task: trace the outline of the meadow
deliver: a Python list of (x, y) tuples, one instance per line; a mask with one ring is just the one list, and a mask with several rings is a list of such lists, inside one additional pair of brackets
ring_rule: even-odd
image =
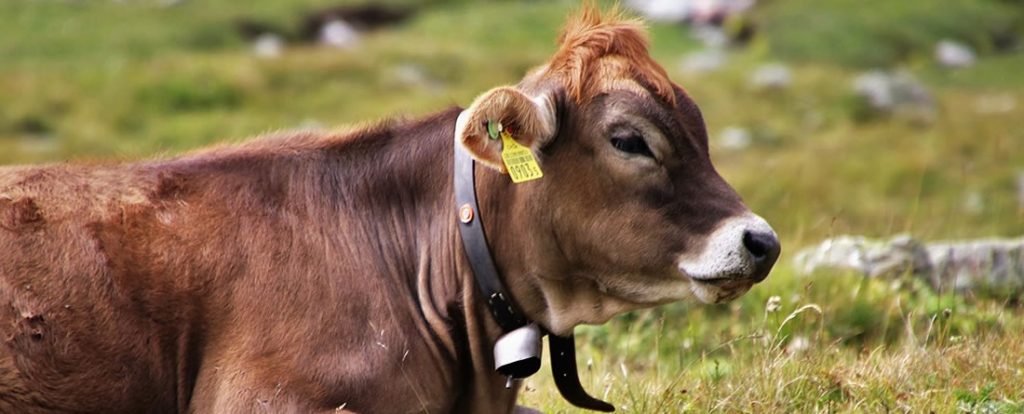
[[(733, 303), (720, 305), (676, 304), (625, 315), (604, 325), (577, 328), (581, 374), (589, 391), (614, 403), (621, 412), (660, 413), (695, 412), (931, 412), (1024, 413), (1024, 314), (1020, 292), (963, 295), (934, 290), (915, 278), (874, 279), (839, 271), (800, 275), (791, 263), (792, 253), (832, 236), (855, 233), (884, 239), (903, 232), (925, 241), (1024, 235), (1024, 126), (1024, 47), (1011, 41), (1024, 36), (1024, 3), (1014, 0), (762, 0), (749, 17), (757, 31), (748, 43), (727, 48), (728, 61), (716, 71), (684, 71), (683, 57), (703, 47), (683, 25), (651, 24), (652, 54), (701, 106), (710, 132), (712, 160), (752, 208), (771, 222), (782, 239), (783, 255), (770, 278)], [(329, 127), (399, 116), (412, 117), (469, 103), (476, 94), (498, 85), (512, 83), (553, 53), (560, 24), (577, 4), (567, 1), (393, 1), (418, 10), (406, 23), (366, 34), (354, 48), (340, 50), (291, 40), (278, 58), (257, 57), (235, 27), (240, 20), (260, 21), (296, 34), (302, 13), (340, 1), (205, 0), (47, 1), (13, 0), (0, 4), (0, 165), (48, 162), (105, 162), (169, 156), (207, 145), (241, 141), (267, 131), (316, 126)], [(865, 106), (853, 91), (854, 78), (871, 69), (901, 71), (918, 79), (929, 90), (934, 108), (924, 116), (881, 113)], [(558, 396), (546, 368), (527, 381), (520, 402), (548, 412), (576, 412)], [(937, 65), (932, 57), (935, 43), (948, 37), (970, 44), (980, 56), (975, 66), (953, 69)], [(791, 71), (792, 84), (780, 89), (755, 88), (748, 79), (764, 63), (782, 63)], [(749, 144), (740, 149), (719, 139), (729, 127), (749, 131)]]

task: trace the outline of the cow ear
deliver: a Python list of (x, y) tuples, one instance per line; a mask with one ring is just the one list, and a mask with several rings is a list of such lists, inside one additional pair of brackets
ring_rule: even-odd
[(504, 174), (507, 172), (501, 158), (502, 140), (492, 138), (488, 131), (488, 124), (498, 122), (519, 144), (536, 151), (552, 139), (557, 129), (555, 106), (552, 98), (546, 94), (531, 98), (514, 87), (505, 86), (495, 88), (477, 97), (469, 108), (460, 115), (456, 127), (455, 140), (477, 161)]

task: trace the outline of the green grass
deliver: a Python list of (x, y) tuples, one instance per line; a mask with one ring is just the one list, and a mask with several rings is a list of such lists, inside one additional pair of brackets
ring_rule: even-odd
[[(734, 303), (716, 306), (679, 304), (624, 315), (601, 327), (579, 327), (579, 355), (587, 388), (630, 412), (1024, 412), (1024, 314), (995, 295), (958, 296), (933, 292), (918, 282), (869, 280), (846, 274), (797, 275), (787, 261), (798, 248), (837, 234), (854, 233), (884, 238), (904, 231), (926, 240), (966, 237), (1012, 236), (1024, 233), (1024, 207), (1017, 201), (1015, 178), (1024, 168), (1024, 53), (997, 49), (993, 35), (1021, 33), (1021, 3), (1003, 0), (908, 0), (896, 2), (765, 0), (752, 18), (761, 32), (747, 48), (732, 50), (730, 63), (718, 73), (686, 74), (679, 70), (680, 57), (699, 46), (681, 27), (652, 26), (653, 54), (704, 109), (717, 167), (756, 212), (766, 216), (783, 238), (784, 257), (771, 278)], [(405, 25), (370, 35), (356, 50), (341, 51), (296, 45), (274, 60), (256, 58), (230, 26), (239, 18), (260, 19), (294, 32), (302, 12), (334, 1), (249, 1), (244, 9), (226, 0), (187, 1), (168, 9), (156, 1), (14, 1), (0, 6), (0, 164), (96, 159), (129, 159), (166, 154), (313, 123), (328, 126), (398, 116), (416, 116), (471, 101), (475, 95), (497, 85), (513, 83), (552, 53), (559, 26), (574, 2), (433, 1)], [(865, 115), (852, 96), (851, 82), (865, 67), (900, 67), (919, 77), (931, 89), (938, 106), (931, 120)], [(955, 38), (978, 47), (982, 59), (972, 68), (949, 70), (934, 65), (930, 58), (935, 40)], [(792, 65), (794, 84), (778, 92), (755, 91), (746, 82), (755, 66), (774, 60)], [(522, 401), (550, 412), (569, 411), (544, 373), (528, 380)], [(751, 148), (730, 151), (713, 138), (729, 125), (747, 128), (754, 136)], [(429, 83), (408, 83), (401, 75), (413, 66)], [(1014, 104), (989, 114), (978, 108), (993, 100)], [(771, 296), (779, 296), (781, 309), (767, 313), (764, 306)], [(966, 208), (968, 197), (981, 197), (981, 209)]]

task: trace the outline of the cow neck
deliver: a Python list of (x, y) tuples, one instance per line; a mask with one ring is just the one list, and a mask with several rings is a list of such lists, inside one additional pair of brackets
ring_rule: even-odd
[[(516, 306), (501, 281), (485, 237), (482, 215), (477, 202), (475, 180), (475, 161), (458, 141), (459, 128), (457, 126), (454, 147), (454, 188), (459, 228), (463, 246), (477, 285), (487, 301), (490, 312), (505, 334), (531, 323)], [(587, 409), (606, 412), (615, 411), (611, 404), (591, 397), (580, 384), (575, 356), (575, 343), (573, 334), (562, 337), (548, 332), (552, 373), (555, 384), (563, 398), (575, 406)]]

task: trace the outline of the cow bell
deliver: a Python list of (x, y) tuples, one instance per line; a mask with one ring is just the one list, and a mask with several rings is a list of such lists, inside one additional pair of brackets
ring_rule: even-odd
[(495, 370), (507, 377), (506, 388), (511, 388), (512, 380), (526, 378), (539, 370), (541, 363), (542, 341), (542, 333), (539, 327), (533, 322), (520, 328), (514, 330), (500, 337), (495, 344), (494, 350)]

